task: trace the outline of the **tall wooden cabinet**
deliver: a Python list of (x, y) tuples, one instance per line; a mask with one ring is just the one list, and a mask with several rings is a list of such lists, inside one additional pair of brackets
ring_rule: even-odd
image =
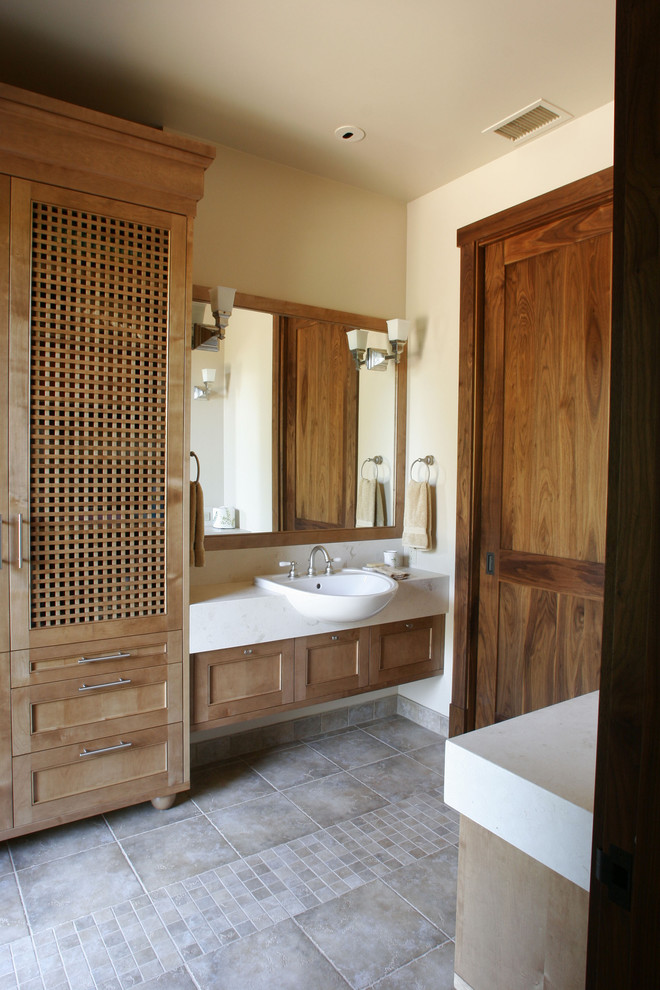
[(184, 606), (187, 538), (187, 313), (191, 296), (190, 248), (192, 219), (214, 151), (208, 146), (0, 85), (0, 404), (4, 410), (1, 455), (2, 568), (0, 572), (0, 838), (136, 801), (167, 798), (186, 787), (188, 775), (187, 618)]

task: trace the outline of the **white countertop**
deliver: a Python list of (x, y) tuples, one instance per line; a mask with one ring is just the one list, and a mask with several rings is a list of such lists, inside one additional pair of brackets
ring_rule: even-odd
[(398, 583), (397, 593), (387, 607), (370, 618), (357, 622), (323, 622), (308, 618), (295, 611), (283, 595), (272, 593), (249, 582), (203, 586), (191, 588), (190, 622), (190, 652), (194, 653), (275, 640), (372, 625), (448, 612), (449, 577), (411, 568), (409, 577)]
[(590, 881), (598, 705), (598, 691), (451, 739), (446, 743), (445, 802), (459, 812), (587, 891)]

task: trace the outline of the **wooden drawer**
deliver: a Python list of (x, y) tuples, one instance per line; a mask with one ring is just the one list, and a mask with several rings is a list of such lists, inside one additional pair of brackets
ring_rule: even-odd
[(77, 744), (17, 757), (13, 761), (14, 793), (14, 824), (17, 828), (26, 824), (78, 813), (82, 816), (115, 806), (124, 806), (149, 799), (183, 783), (183, 724), (174, 724), (141, 731), (108, 735), (87, 742), (84, 746)]
[(198, 724), (207, 724), (219, 719), (273, 708), (293, 702), (293, 640), (284, 640), (242, 647), (192, 654), (193, 729)]
[(78, 670), (78, 677), (12, 690), (12, 747), (14, 756), (97, 737), (101, 734), (146, 728), (182, 720), (182, 664), (168, 664), (163, 666), (123, 670), (118, 674), (107, 675), (92, 669)]
[(368, 685), (368, 665), (369, 631), (365, 628), (344, 630), (295, 639), (295, 701), (329, 697), (341, 697), (362, 689)]
[(369, 683), (373, 688), (403, 683), (430, 676), (443, 670), (444, 657), (444, 633), (445, 619), (443, 615), (401, 621), (372, 627), (370, 633)]
[(64, 679), (86, 677), (93, 671), (110, 679), (111, 674), (123, 675), (123, 669), (135, 670), (142, 667), (156, 666), (182, 660), (182, 631), (178, 630), (173, 632), (126, 637), (102, 641), (81, 643), (16, 651), (12, 654), (11, 679), (12, 688), (53, 682)]

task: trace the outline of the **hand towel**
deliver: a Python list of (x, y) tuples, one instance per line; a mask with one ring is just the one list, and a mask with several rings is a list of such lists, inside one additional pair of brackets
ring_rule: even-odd
[(382, 483), (377, 483), (376, 506), (376, 511), (375, 526), (383, 526), (387, 525), (386, 512), (385, 491)]
[(356, 509), (356, 528), (363, 527), (373, 527), (375, 523), (377, 490), (377, 483), (375, 479), (361, 478), (359, 482)]
[(200, 482), (190, 482), (190, 566), (204, 566), (205, 562), (204, 537), (204, 505), (202, 488)]
[(402, 543), (409, 547), (424, 550), (430, 549), (430, 541), (429, 530), (431, 518), (430, 489), (428, 482), (422, 482), (411, 480), (408, 485), (405, 502)]

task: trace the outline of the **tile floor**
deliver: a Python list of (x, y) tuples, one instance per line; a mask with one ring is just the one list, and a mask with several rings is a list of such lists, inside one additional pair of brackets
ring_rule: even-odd
[(149, 990), (451, 990), (453, 984), (458, 816), (443, 803), (444, 739), (399, 715), (242, 757), (195, 773), (191, 792), (163, 813), (145, 804), (0, 844), (0, 990), (121, 990), (137, 986)]

